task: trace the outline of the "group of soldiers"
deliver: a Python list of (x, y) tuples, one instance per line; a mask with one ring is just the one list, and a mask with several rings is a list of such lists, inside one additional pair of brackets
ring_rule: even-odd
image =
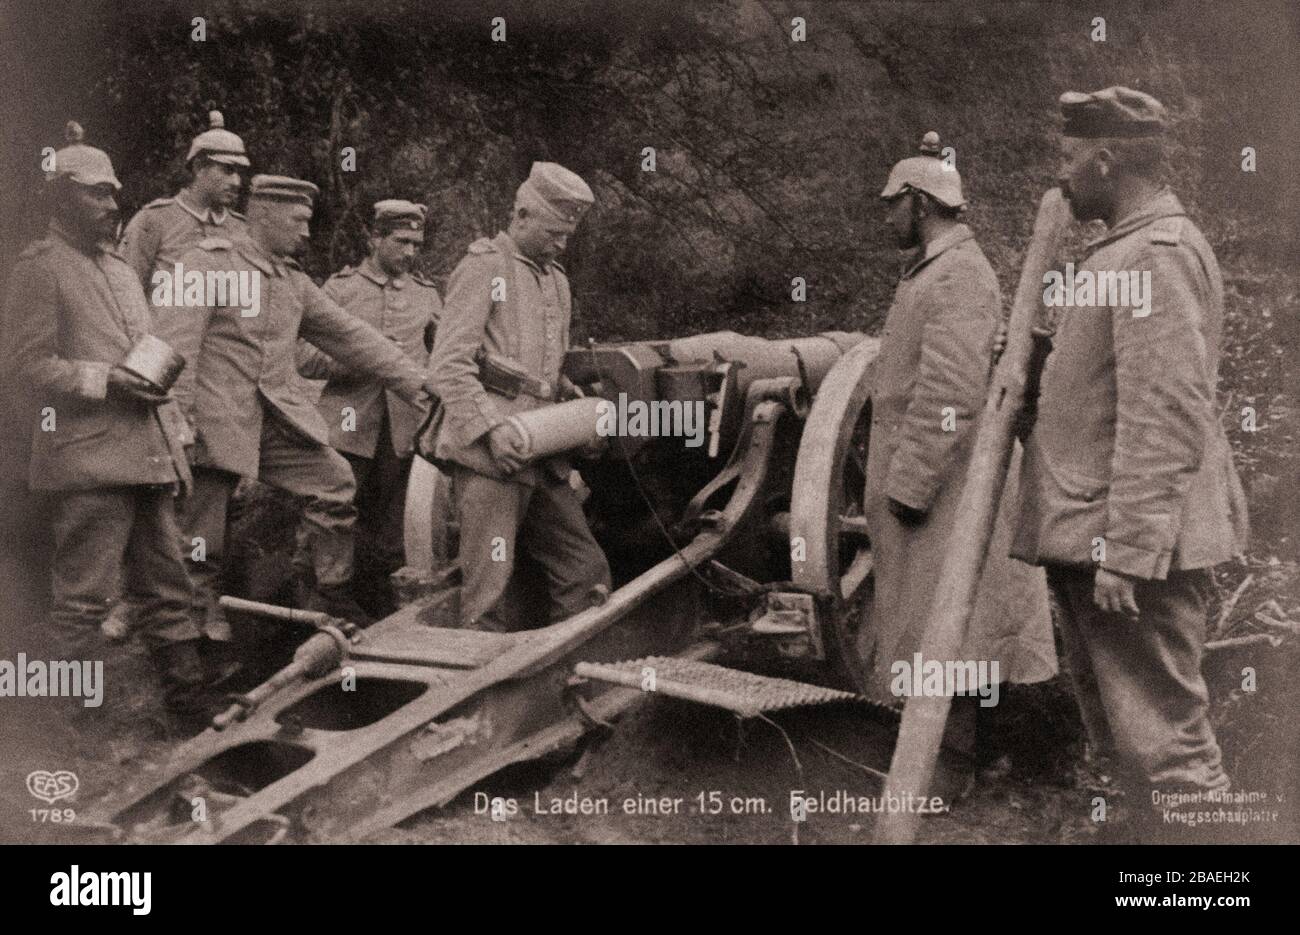
[[(519, 190), (508, 231), (474, 243), (451, 279), (446, 315), (435, 286), (410, 268), (425, 239), (426, 206), (393, 198), (375, 204), (368, 257), (317, 287), (294, 260), (306, 246), (317, 186), (285, 176), (255, 175), (249, 184), (247, 217), (233, 210), (251, 163), (243, 142), (214, 111), (187, 153), (188, 182), (176, 195), (146, 204), (116, 240), (118, 182), (108, 155), (85, 144), (75, 123), (48, 176), (51, 216), (48, 234), (24, 251), (14, 269), (8, 299), (20, 378), (43, 417), (33, 428), (30, 487), (53, 496), (52, 636), (60, 652), (74, 659), (103, 654), (101, 627), (123, 598), (160, 671), (166, 700), (186, 724), (201, 724), (213, 703), (212, 684), (226, 675), (231, 627), (220, 605), (230, 505), (241, 479), (254, 479), (302, 499), (294, 559), (294, 585), (299, 605), (365, 625), (371, 619), (354, 592), (355, 530), (360, 522), (382, 578), (401, 565), (403, 499), (416, 430), (442, 398), (433, 454), (454, 476), (466, 573), (462, 623), (487, 628), (514, 564), (500, 554), (499, 536), (539, 558), (556, 584), (556, 617), (579, 611), (596, 586), (608, 588), (609, 570), (585, 523), (566, 468), (548, 462), (525, 466), (505, 417), (577, 391), (558, 373), (569, 334), (569, 283), (555, 260), (594, 197), (580, 177), (553, 163), (537, 163)], [(507, 356), (541, 378), (511, 400), (490, 398), (475, 377), (482, 350)], [(173, 385), (163, 387), (122, 364), (148, 335), (184, 362)], [(257, 278), (256, 307), (241, 304), (235, 283)], [(201, 296), (166, 285), (171, 278), (200, 284)], [(202, 284), (230, 283), (218, 299)]]
[[(1042, 310), (1034, 329), (1035, 359), (1026, 406), (1017, 423), (1024, 456), (1014, 458), (961, 659), (999, 660), (1003, 680), (1028, 683), (1052, 676), (1056, 666), (1045, 592), (1053, 595), (1066, 662), (1092, 752), (1131, 790), (1216, 794), (1230, 785), (1208, 715), (1208, 694), (1201, 667), (1212, 566), (1244, 553), (1248, 525), (1245, 502), (1215, 401), (1223, 317), (1223, 282), (1213, 251), (1176, 196), (1160, 182), (1168, 115), (1149, 94), (1118, 86), (1091, 93), (1067, 92), (1059, 98), (1063, 128), (1058, 183), (1075, 219), (1106, 226), (1078, 263), (1079, 276), (1149, 275), (1149, 305), (1133, 295), (1118, 303)], [(865, 508), (875, 562), (875, 589), (867, 628), (875, 681), (883, 687), (890, 663), (918, 650), (962, 488), (994, 353), (1005, 344), (999, 290), (992, 268), (959, 216), (965, 204), (959, 173), (929, 153), (897, 164), (882, 194), (899, 247), (914, 250), (887, 316), (876, 374)], [(1153, 813), (1139, 810), (1140, 833), (1152, 832)]]
[[(528, 463), (509, 416), (581, 394), (561, 373), (572, 312), (569, 283), (557, 259), (595, 198), (582, 178), (554, 163), (537, 163), (518, 190), (507, 229), (474, 242), (449, 279), (445, 299), (410, 267), (424, 240), (425, 206), (392, 198), (375, 204), (368, 257), (317, 287), (293, 259), (306, 245), (317, 186), (281, 175), (252, 177), (246, 218), (233, 210), (250, 161), (243, 143), (216, 115), (188, 151), (189, 184), (139, 211), (115, 247), (117, 180), (107, 155), (76, 140), (55, 155), (49, 234), (24, 252), (13, 272), (8, 309), (20, 328), (18, 366), (47, 419), (34, 429), (30, 486), (53, 494), (52, 631), (72, 659), (97, 650), (101, 624), (124, 588), (176, 709), (194, 711), (214, 674), (203, 647), (230, 635), (218, 602), (229, 505), (241, 477), (255, 479), (304, 498), (294, 566), (303, 605), (365, 622), (351, 587), (358, 510), (386, 572), (401, 563), (401, 506), (416, 428), (433, 416), (431, 456), (448, 472), (460, 525), (461, 625), (494, 629), (519, 550), (545, 569), (553, 621), (582, 611), (610, 587), (610, 569), (586, 522), (563, 456)], [(1209, 790), (1227, 786), (1200, 671), (1209, 568), (1244, 549), (1245, 506), (1214, 403), (1223, 308), (1221, 277), (1211, 248), (1159, 177), (1167, 116), (1150, 95), (1118, 87), (1063, 95), (1062, 190), (1077, 220), (1105, 222), (1080, 269), (1151, 271), (1151, 309), (1081, 308), (1040, 320), (1034, 338), (1047, 359), (1019, 427), (1024, 452), (1006, 489), (964, 657), (1000, 660), (1003, 680), (1038, 681), (1057, 671), (1046, 593), (1052, 592), (1088, 739), (1150, 785)], [(921, 154), (896, 164), (882, 193), (888, 227), (909, 258), (885, 322), (875, 380), (865, 509), (875, 557), (869, 668), (885, 694), (891, 663), (919, 647), (1000, 336), (1002, 298), (994, 271), (965, 223), (961, 177), (928, 138)], [(260, 307), (148, 300), (158, 271), (259, 276)], [(186, 362), (170, 391), (120, 365), (145, 333), (161, 339)], [(517, 379), (505, 395), (489, 379), (487, 360), (508, 361)]]

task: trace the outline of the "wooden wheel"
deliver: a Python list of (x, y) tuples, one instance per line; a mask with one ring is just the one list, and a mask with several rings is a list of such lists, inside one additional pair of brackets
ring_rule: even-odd
[(792, 583), (818, 596), (826, 654), (835, 675), (856, 691), (865, 690), (866, 674), (859, 646), (863, 602), (872, 587), (872, 558), (864, 513), (867, 455), (871, 413), (870, 396), (874, 364), (879, 351), (879, 340), (869, 338), (852, 348), (831, 368), (819, 388), (802, 434), (794, 474), (790, 514)]
[(451, 560), (452, 508), (450, 478), (423, 457), (415, 456), (412, 461), (406, 495), (403, 528), (406, 565), (426, 578), (444, 567)]

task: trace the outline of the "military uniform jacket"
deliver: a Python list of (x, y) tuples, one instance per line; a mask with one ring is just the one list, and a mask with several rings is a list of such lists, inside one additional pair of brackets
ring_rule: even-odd
[[(870, 666), (869, 693), (879, 701), (893, 701), (891, 665), (919, 651), (935, 598), (934, 585), (947, 553), (990, 372), (992, 341), (1001, 313), (1000, 289), (993, 269), (966, 225), (957, 225), (931, 242), (904, 273), (887, 316), (874, 372), (871, 427), (864, 511), (873, 548), (875, 585), (863, 645)], [(1008, 558), (1014, 505), (1009, 495), (995, 525), (993, 544), (999, 551), (985, 562), (966, 639), (959, 659), (998, 660), (1000, 679), (1023, 683), (1050, 678), (1057, 670), (1043, 571)], [(928, 513), (923, 524), (905, 527), (888, 509), (891, 498)]]
[(14, 323), (17, 375), (40, 409), (52, 410), (53, 430), (47, 432), (48, 414), (43, 413), (33, 433), (29, 478), (31, 489), (53, 491), (150, 484), (169, 484), (190, 478), (182, 446), (189, 441), (184, 420), (175, 401), (154, 409), (107, 397), (108, 370), (125, 358), (132, 345), (150, 330), (150, 316), (142, 290), (130, 267), (116, 254), (104, 249), (88, 255), (55, 222), (46, 238), (26, 248), (13, 268), (6, 319)]
[(1036, 424), (1027, 446), (1020, 518), (1013, 554), (1038, 563), (1088, 565), (1099, 559), (1102, 567), (1141, 579), (1163, 579), (1170, 569), (1207, 568), (1243, 550), (1247, 529), (1245, 501), (1215, 404), (1223, 310), (1221, 274), (1210, 246), (1172, 193), (1165, 189), (1095, 242), (1078, 272), (1150, 271), (1150, 314), (1136, 315), (1134, 307), (1064, 307), (1044, 370)]
[(262, 424), (267, 406), (310, 441), (326, 446), (330, 435), (296, 368), (295, 349), (299, 335), (351, 368), (373, 374), (408, 401), (420, 400), (423, 373), (376, 330), (336, 306), (293, 261), (269, 256), (249, 239), (235, 244), (221, 238), (209, 238), (182, 256), (181, 262), (189, 273), (227, 272), (260, 277), (260, 301), (256, 316), (235, 305), (155, 307), (156, 333), (191, 362), (174, 389), (195, 431), (194, 463), (257, 478)]
[[(490, 455), (486, 434), (513, 414), (548, 405), (556, 400), (561, 369), (569, 337), (571, 298), (567, 276), (555, 262), (543, 268), (522, 255), (508, 234), (502, 232), (492, 239), (477, 239), (452, 273), (430, 363), (430, 375), (445, 411), (435, 439), (434, 455), (492, 477), (503, 477)], [(476, 356), (480, 349), (509, 359), (551, 388), (545, 399), (522, 393), (512, 400), (488, 391), (479, 380)], [(557, 479), (568, 478), (568, 463), (560, 457), (544, 460), (541, 466)], [(510, 478), (527, 484), (537, 481), (537, 467), (529, 465)]]
[[(330, 444), (339, 451), (367, 458), (375, 457), (385, 405), (389, 419), (391, 444), (397, 457), (404, 458), (412, 454), (414, 434), (427, 414), (427, 407), (415, 408), (397, 398), (373, 377), (360, 375), (304, 342), (300, 342), (298, 369), (307, 378), (327, 380), (317, 407), (329, 428)], [(426, 331), (437, 325), (443, 305), (433, 284), (418, 276), (389, 277), (369, 258), (355, 268), (348, 267), (330, 277), (323, 287), (324, 293), (346, 311), (380, 331), (391, 342), (397, 346), (414, 365), (425, 371), (430, 355), (425, 344)], [(345, 430), (344, 409), (350, 407), (355, 414), (355, 429)]]
[(171, 271), (183, 254), (202, 240), (209, 237), (222, 237), (233, 240), (246, 236), (246, 226), (242, 215), (228, 209), (218, 212), (190, 207), (179, 194), (173, 197), (154, 200), (141, 209), (126, 226), (120, 244), (120, 253), (131, 266), (148, 293), (152, 288), (151, 278), (154, 271), (160, 269)]
[(932, 243), (904, 274), (886, 319), (872, 396), (872, 456), (888, 470), (876, 472), (877, 493), (921, 510), (929, 510), (940, 488), (971, 443), (971, 423), (983, 404), (992, 339), (1000, 313), (1000, 293), (994, 272), (966, 225), (957, 225)]

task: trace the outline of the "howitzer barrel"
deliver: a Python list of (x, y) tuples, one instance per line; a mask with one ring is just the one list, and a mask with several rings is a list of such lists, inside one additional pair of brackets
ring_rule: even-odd
[(673, 360), (682, 363), (693, 361), (712, 360), (716, 354), (727, 360), (744, 363), (738, 375), (738, 385), (742, 392), (755, 379), (800, 376), (798, 359), (802, 359), (807, 372), (810, 392), (814, 392), (830, 369), (841, 356), (866, 336), (858, 332), (825, 332), (813, 336), (784, 339), (768, 339), (724, 331), (691, 336), (666, 342), (661, 345)]
[[(594, 387), (606, 399), (618, 402), (704, 404), (709, 406), (709, 458), (726, 452), (738, 437), (748, 388), (758, 380), (795, 379), (806, 385), (807, 396), (815, 394), (823, 379), (846, 352), (863, 341), (866, 335), (854, 332), (825, 332), (814, 336), (771, 340), (724, 331), (660, 341), (642, 341), (596, 346), (568, 351), (564, 371), (574, 383)], [(624, 457), (631, 457), (645, 444), (645, 437), (621, 437), (615, 440), (614, 451)]]

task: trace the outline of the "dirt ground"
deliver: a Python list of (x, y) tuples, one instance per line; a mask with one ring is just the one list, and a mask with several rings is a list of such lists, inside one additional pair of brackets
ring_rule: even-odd
[[(393, 843), (867, 843), (892, 744), (892, 727), (878, 713), (844, 704), (787, 711), (766, 719), (741, 720), (728, 712), (669, 698), (656, 698), (633, 710), (611, 731), (591, 736), (570, 754), (539, 764), (522, 764), (490, 777), (443, 809), (424, 812), (372, 840)], [(1013, 690), (1004, 697), (991, 726), (980, 736), (988, 760), (979, 768), (945, 773), (942, 806), (922, 820), (918, 839), (924, 843), (1106, 843), (1123, 840), (1131, 809), (1105, 771), (1085, 765), (1073, 705), (1059, 680)], [(171, 744), (164, 721), (149, 701), (150, 675), (146, 658), (134, 651), (117, 660), (108, 678), (139, 687), (135, 703), (105, 708), (106, 721), (30, 703), (24, 745), (7, 749), (46, 750), (50, 766), (77, 772), (84, 792), (75, 802), (80, 809), (144, 768), (162, 762)], [(1300, 842), (1300, 816), (1297, 812), (1300, 688), (1245, 694), (1224, 691), (1224, 672), (1235, 671), (1241, 658), (1211, 662), (1213, 716), (1237, 789), (1263, 791), (1281, 814), (1277, 823), (1224, 832), (1224, 841)], [(21, 794), (30, 756), (0, 763), (4, 826), (31, 806)], [(1281, 686), (1300, 660), (1296, 646), (1254, 651), (1263, 683)], [(75, 840), (78, 835), (22, 821), (4, 829), (4, 840)], [(1108, 826), (1091, 820), (1098, 796), (1108, 802)]]
[[(582, 843), (866, 843), (892, 748), (893, 726), (877, 713), (852, 705), (821, 706), (743, 721), (727, 712), (669, 698), (655, 698), (626, 715), (612, 732), (589, 737), (571, 754), (547, 762), (515, 766), (484, 781), (441, 810), (425, 812), (374, 838), (383, 842)], [(981, 763), (947, 775), (942, 807), (922, 820), (918, 840), (928, 843), (1124, 843), (1135, 803), (1126, 802), (1105, 764), (1086, 764), (1077, 713), (1063, 676), (1049, 682), (1009, 689), (980, 728)], [(0, 748), (24, 754), (0, 759), (0, 840), (77, 840), (78, 833), (33, 822), (23, 779), (34, 768), (76, 771), (83, 789), (73, 802), (80, 811), (144, 768), (161, 763), (177, 738), (158, 705), (154, 672), (139, 646), (128, 640), (106, 655), (105, 683), (119, 693), (97, 710), (80, 709), (75, 699), (7, 699), (16, 715), (0, 725)], [(1211, 715), (1235, 789), (1260, 793), (1279, 820), (1230, 829), (1210, 840), (1300, 843), (1300, 672), (1300, 641), (1293, 636), (1276, 645), (1257, 643), (1209, 653), (1204, 668), (1211, 693)], [(1275, 561), (1219, 570), (1220, 602), (1210, 611), (1210, 637), (1233, 637), (1261, 630), (1254, 617), (1275, 605), (1291, 617), (1298, 602), (1296, 566)], [(241, 591), (273, 601), (285, 569), (276, 532), (293, 526), (254, 511), (244, 539), (262, 547), (242, 558)], [(294, 633), (265, 632), (257, 656), (272, 669), (292, 653)], [(1099, 797), (1108, 807), (1105, 824), (1093, 820)], [(1253, 690), (1243, 689), (1245, 671), (1251, 673)], [(514, 810), (491, 805), (513, 799)]]
[[(876, 713), (844, 704), (782, 712), (769, 719), (740, 720), (729, 712), (659, 697), (634, 710), (611, 731), (589, 737), (576, 751), (540, 764), (521, 764), (490, 777), (443, 809), (425, 812), (371, 839), (386, 843), (867, 843), (881, 790), (880, 774), (887, 770), (894, 729)], [(920, 824), (921, 843), (1048, 843), (1077, 844), (1125, 842), (1131, 810), (1111, 777), (1085, 764), (1069, 696), (1056, 682), (1011, 690), (981, 741), (989, 751), (982, 767), (946, 771), (938, 791), (942, 800)], [(1215, 721), (1238, 788), (1263, 790), (1280, 805), (1281, 822), (1223, 834), (1223, 841), (1300, 842), (1300, 822), (1293, 806), (1297, 764), (1285, 753), (1300, 748), (1294, 717), (1276, 718), (1271, 699), (1228, 696), (1215, 699)], [(86, 790), (110, 790), (142, 768), (162, 762), (170, 746), (165, 727), (142, 694), (137, 705), (116, 711), (109, 730), (87, 730), (85, 721), (67, 723), (51, 717), (43, 728), (60, 766), (77, 772)], [(132, 654), (115, 674), (148, 685), (147, 660)], [(1091, 820), (1099, 795), (1109, 804), (1109, 826)], [(1283, 650), (1289, 659), (1278, 657), (1279, 673), (1296, 662), (1296, 654)], [(25, 839), (50, 839), (28, 827)], [(17, 774), (3, 788), (21, 788)], [(111, 733), (108, 743), (94, 738)]]
[[(876, 771), (887, 771), (893, 732), (874, 717), (852, 706), (839, 705), (785, 712), (768, 721), (740, 720), (728, 712), (670, 699), (658, 699), (625, 718), (611, 735), (596, 739), (581, 756), (546, 767), (519, 767), (489, 779), (442, 810), (419, 815), (375, 840), (398, 842), (569, 843), (695, 843), (853, 844), (869, 842), (874, 816), (862, 810), (876, 805), (882, 787)], [(921, 820), (918, 842), (937, 844), (1021, 843), (1076, 844), (1126, 842), (1131, 810), (1110, 776), (1082, 764), (1076, 727), (1059, 684), (1021, 689), (1006, 699), (1006, 717), (989, 741), (999, 752), (983, 769), (947, 777), (943, 808)], [(1239, 768), (1238, 787), (1266, 790), (1270, 800), (1279, 800), (1279, 822), (1209, 837), (1211, 841), (1300, 842), (1300, 817), (1291, 805), (1297, 788), (1295, 764), (1283, 769), (1286, 753), (1300, 748), (1294, 725), (1270, 738), (1269, 764), (1246, 769), (1239, 755), (1238, 730), (1220, 731), (1226, 754)], [(1108, 800), (1110, 828), (1092, 820), (1097, 796)], [(493, 817), (492, 799), (514, 799), (518, 813)], [(556, 799), (571, 810), (608, 808), (604, 814), (549, 814)], [(802, 803), (804, 821), (791, 817)], [(1264, 716), (1256, 710), (1244, 722)]]

